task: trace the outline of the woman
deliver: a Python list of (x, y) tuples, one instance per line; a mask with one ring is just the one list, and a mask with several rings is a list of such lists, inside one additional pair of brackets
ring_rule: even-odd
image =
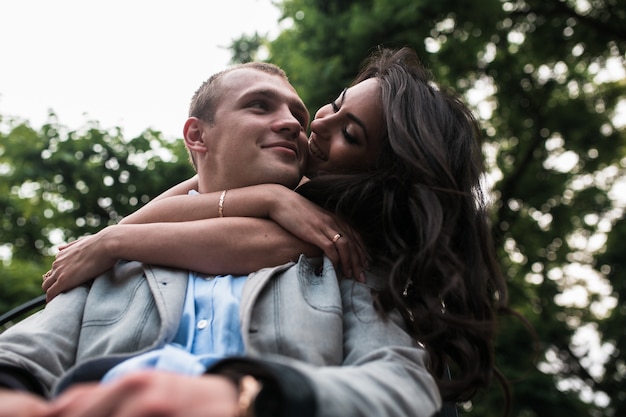
[[(274, 261), (304, 253), (313, 256), (312, 243), (335, 261), (340, 259), (344, 274), (359, 279), (364, 257), (358, 248), (364, 246), (370, 267), (388, 271), (388, 286), (377, 293), (377, 303), (383, 315), (394, 309), (400, 311), (412, 336), (424, 345), (431, 357), (431, 371), (437, 380), (444, 399), (456, 401), (468, 400), (496, 374), (493, 352), (494, 318), (497, 313), (506, 311), (506, 286), (497, 264), (480, 182), (484, 172), (479, 131), (472, 113), (452, 95), (431, 85), (431, 79), (412, 50), (405, 48), (397, 51), (380, 50), (368, 60), (350, 88), (343, 91), (336, 100), (320, 109), (310, 127), (308, 175), (310, 180), (298, 187), (297, 193), (276, 185), (263, 185), (222, 193), (191, 196), (172, 196), (168, 194), (126, 219), (124, 223), (182, 222), (221, 216), (226, 218), (203, 221), (235, 221), (232, 216), (255, 216), (269, 218), (307, 242), (281, 253)], [(65, 277), (75, 276), (67, 271), (90, 271), (79, 278), (84, 281), (107, 269), (119, 257), (151, 262), (158, 258), (164, 263), (209, 273), (230, 272), (242, 274), (269, 265), (268, 256), (247, 256), (245, 265), (239, 266), (234, 259), (211, 259), (210, 241), (203, 248), (175, 245), (156, 249), (144, 235), (156, 227), (129, 224), (108, 228), (98, 234), (62, 249), (44, 286), (51, 296), (76, 284)], [(115, 241), (120, 234), (126, 236), (123, 249), (117, 244), (115, 252), (108, 250), (107, 242)], [(181, 194), (191, 188), (193, 179), (174, 191)], [(169, 227), (172, 234), (177, 232), (169, 223), (162, 223), (158, 227)], [(452, 380), (446, 377), (447, 368), (452, 369)]]

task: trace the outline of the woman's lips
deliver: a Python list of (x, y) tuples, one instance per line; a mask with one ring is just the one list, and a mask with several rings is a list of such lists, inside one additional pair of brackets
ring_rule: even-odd
[(310, 137), (308, 141), (308, 143), (309, 153), (313, 156), (324, 161), (327, 161), (328, 159), (327, 155), (324, 154), (317, 145), (313, 138), (314, 137)]

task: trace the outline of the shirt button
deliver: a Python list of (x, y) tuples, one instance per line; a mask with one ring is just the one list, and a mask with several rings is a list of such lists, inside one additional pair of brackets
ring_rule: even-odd
[(207, 327), (208, 323), (208, 321), (204, 319), (202, 320), (200, 320), (197, 324), (197, 328), (201, 330)]

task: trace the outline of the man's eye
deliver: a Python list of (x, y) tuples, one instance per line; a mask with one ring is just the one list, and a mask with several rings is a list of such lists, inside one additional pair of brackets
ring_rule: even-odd
[(250, 102), (250, 107), (254, 107), (266, 110), (268, 107), (267, 103), (262, 101), (255, 101), (251, 103)]

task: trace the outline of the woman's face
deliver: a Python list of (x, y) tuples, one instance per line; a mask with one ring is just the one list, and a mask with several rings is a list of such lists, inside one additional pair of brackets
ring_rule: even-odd
[(380, 90), (377, 78), (371, 78), (343, 91), (336, 100), (319, 109), (310, 125), (311, 133), (309, 139), (309, 157), (307, 165), (306, 175), (311, 178), (324, 173), (336, 173), (342, 170), (353, 170), (364, 171), (373, 167), (382, 148), (382, 144), (385, 133), (385, 127)]

